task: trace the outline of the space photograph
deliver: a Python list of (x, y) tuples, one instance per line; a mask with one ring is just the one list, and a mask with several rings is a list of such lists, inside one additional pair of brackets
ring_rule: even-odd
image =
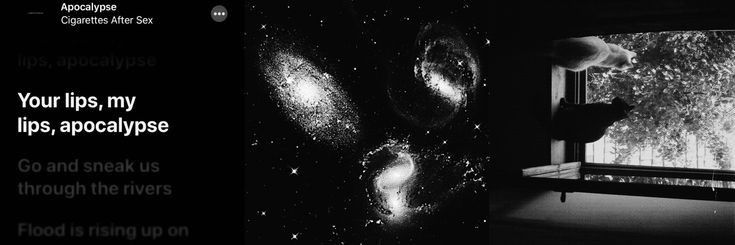
[(247, 1), (245, 5), (245, 30), (243, 34), (245, 58), (246, 148), (245, 155), (245, 240), (258, 244), (384, 244), (485, 243), (489, 242), (488, 218), (487, 170), (492, 161), (489, 151), (488, 83), (492, 82), (483, 70), (483, 60), (491, 43), (483, 25), (482, 2), (463, 1), (447, 3), (347, 1)]

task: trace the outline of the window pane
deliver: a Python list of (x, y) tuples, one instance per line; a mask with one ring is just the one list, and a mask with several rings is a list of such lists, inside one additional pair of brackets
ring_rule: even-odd
[(670, 32), (618, 34), (600, 37), (607, 42), (615, 44), (638, 54), (633, 60), (634, 67), (624, 71), (595, 67), (588, 69), (587, 97), (588, 103), (601, 102), (609, 103), (616, 96), (635, 106), (626, 119), (616, 122), (599, 141), (586, 144), (586, 162), (634, 165), (735, 170), (735, 31), (683, 31)]

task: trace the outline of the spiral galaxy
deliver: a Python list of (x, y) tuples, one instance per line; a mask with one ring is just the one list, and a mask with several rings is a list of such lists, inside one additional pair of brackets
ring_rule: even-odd
[(406, 73), (397, 72), (389, 84), (388, 93), (399, 115), (418, 126), (426, 128), (435, 128), (444, 126), (466, 107), (480, 81), (480, 68), (477, 56), (463, 38), (463, 34), (454, 27), (436, 22), (432, 22), (423, 26), (417, 36), (415, 44), (416, 56), (412, 58), (412, 73), (410, 78)]
[(410, 225), (413, 218), (417, 216), (427, 216), (435, 212), (439, 212), (443, 204), (454, 197), (459, 192), (478, 187), (484, 187), (484, 180), (480, 171), (487, 159), (473, 159), (466, 157), (454, 157), (435, 149), (413, 150), (410, 143), (406, 141), (390, 140), (372, 151), (366, 153), (362, 161), (363, 171), (361, 178), (368, 182), (366, 189), (374, 211), (385, 224), (396, 226)]
[(336, 146), (342, 146), (356, 143), (359, 133), (359, 118), (350, 99), (331, 74), (325, 72), (312, 62), (282, 45), (265, 43), (260, 53), (260, 67), (266, 81), (270, 86), (271, 95), (275, 98), (279, 106), (287, 117), (298, 125), (314, 140)]

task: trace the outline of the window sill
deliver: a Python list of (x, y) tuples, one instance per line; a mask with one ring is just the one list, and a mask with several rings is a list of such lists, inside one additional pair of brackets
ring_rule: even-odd
[(582, 192), (608, 194), (687, 199), (735, 202), (735, 171), (715, 170), (686, 169), (637, 166), (626, 166), (605, 164), (583, 163), (579, 169), (579, 174), (546, 175), (539, 177), (523, 177), (521, 183), (527, 186), (561, 192)]

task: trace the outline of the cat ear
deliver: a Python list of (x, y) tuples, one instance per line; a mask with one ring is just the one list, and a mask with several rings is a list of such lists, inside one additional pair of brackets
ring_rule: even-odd
[(567, 106), (567, 102), (566, 102), (565, 98), (561, 98), (559, 103), (559, 107), (561, 108), (565, 108)]
[(635, 52), (629, 51), (628, 50), (629, 54), (626, 64), (625, 64), (627, 68), (632, 68), (634, 66), (633, 63), (633, 58), (636, 57), (637, 54)]
[(622, 99), (619, 97), (615, 97), (614, 99), (613, 97), (612, 104), (619, 104), (624, 103)]

